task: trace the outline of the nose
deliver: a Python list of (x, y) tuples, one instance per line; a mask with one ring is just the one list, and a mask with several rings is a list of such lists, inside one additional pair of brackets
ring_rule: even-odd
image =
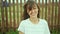
[(34, 12), (34, 10), (31, 11)]

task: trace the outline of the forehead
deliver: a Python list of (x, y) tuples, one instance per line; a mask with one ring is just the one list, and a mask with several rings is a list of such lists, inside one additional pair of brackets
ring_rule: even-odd
[(37, 4), (35, 4), (31, 7), (37, 7)]

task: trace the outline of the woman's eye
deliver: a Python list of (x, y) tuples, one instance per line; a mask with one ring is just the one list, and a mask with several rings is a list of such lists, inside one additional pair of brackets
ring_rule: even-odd
[(35, 7), (34, 9), (36, 9)]
[(37, 8), (32, 8), (35, 9)]

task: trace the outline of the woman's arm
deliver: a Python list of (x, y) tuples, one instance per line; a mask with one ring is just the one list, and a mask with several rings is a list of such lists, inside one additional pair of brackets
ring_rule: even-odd
[(24, 27), (24, 21), (20, 21), (22, 22), (19, 24), (19, 26), (17, 30), (19, 31), (19, 34), (24, 34), (24, 29), (25, 25)]
[(19, 34), (24, 34), (24, 33), (20, 31)]

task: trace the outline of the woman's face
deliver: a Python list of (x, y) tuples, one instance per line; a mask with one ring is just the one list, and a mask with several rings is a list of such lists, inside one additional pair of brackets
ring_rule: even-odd
[(38, 8), (36, 4), (34, 5), (33, 6), (31, 10), (30, 11), (27, 7), (27, 12), (29, 16), (35, 18), (33, 17), (37, 17), (38, 13)]

